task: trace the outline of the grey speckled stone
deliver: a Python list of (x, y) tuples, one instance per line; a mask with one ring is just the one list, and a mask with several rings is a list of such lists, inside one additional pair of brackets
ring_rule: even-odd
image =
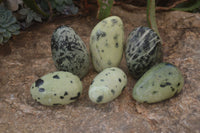
[(85, 76), (88, 72), (89, 68), (89, 55), (86, 47), (84, 43), (81, 39), (75, 32), (72, 28), (65, 26), (59, 26), (54, 32), (52, 36), (51, 43), (52, 56), (56, 67), (59, 70), (67, 71), (72, 73), (80, 77), (81, 78)]

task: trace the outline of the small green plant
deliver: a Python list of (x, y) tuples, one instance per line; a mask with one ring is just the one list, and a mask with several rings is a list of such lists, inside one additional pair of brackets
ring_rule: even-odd
[(110, 14), (113, 3), (113, 0), (97, 0), (99, 8), (98, 9), (97, 18), (100, 19), (100, 20), (105, 18), (109, 16)]
[(11, 11), (7, 9), (0, 5), (0, 44), (6, 43), (11, 37), (12, 35), (16, 35), (20, 33), (19, 32), (20, 27), (17, 22), (16, 18), (14, 17)]
[(24, 27), (26, 27), (30, 25), (31, 25), (32, 21), (42, 22), (41, 16), (40, 16), (32, 10), (29, 8), (24, 8), (20, 10), (19, 9), (19, 14), (20, 14), (24, 17), (25, 21), (25, 22), (27, 26)]
[(172, 10), (186, 11), (189, 12), (198, 12), (198, 9), (200, 12), (200, 0), (191, 0), (187, 1), (177, 5), (174, 9), (173, 7)]

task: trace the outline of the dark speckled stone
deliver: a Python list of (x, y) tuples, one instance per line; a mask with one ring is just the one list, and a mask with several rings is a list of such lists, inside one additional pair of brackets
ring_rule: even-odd
[[(55, 65), (58, 70), (71, 72), (72, 73), (80, 77), (81, 78), (85, 76), (88, 72), (89, 68), (89, 56), (88, 52), (84, 43), (81, 39), (74, 31), (72, 28), (65, 26), (59, 26), (54, 32), (52, 36), (51, 43), (51, 47), (52, 55)], [(104, 34), (101, 34), (101, 36), (104, 36)]]

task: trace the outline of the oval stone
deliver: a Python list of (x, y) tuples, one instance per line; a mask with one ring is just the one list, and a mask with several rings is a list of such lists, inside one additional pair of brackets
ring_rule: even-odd
[(85, 76), (88, 72), (89, 68), (89, 55), (86, 47), (84, 43), (81, 39), (75, 32), (71, 27), (63, 26), (59, 26), (54, 32), (52, 36), (51, 43), (51, 47), (52, 55), (56, 68), (60, 71), (67, 71), (72, 73), (80, 77), (81, 78)]
[(149, 70), (138, 80), (133, 89), (133, 93), (132, 94), (133, 98), (139, 102), (144, 103), (142, 102), (150, 103), (154, 103), (162, 101), (170, 98), (176, 94), (178, 94), (181, 90), (184, 84), (184, 80), (182, 75), (180, 71), (179, 71), (177, 67), (169, 63), (161, 63), (154, 66)]
[(106, 68), (111, 67), (115, 67), (119, 65), (121, 61), (123, 52), (123, 44), (124, 36), (123, 23), (121, 19), (119, 17), (115, 16), (111, 16), (99, 22), (94, 28), (91, 33), (90, 40), (90, 48), (92, 59), (93, 65), (96, 71), (99, 72)]
[(115, 67), (111, 67), (113, 68), (107, 68), (105, 69), (95, 77), (90, 86), (89, 91), (89, 97), (92, 102), (99, 104), (106, 103), (111, 101), (120, 95), (122, 91), (125, 87), (127, 83), (127, 77), (125, 73), (120, 69)]
[(34, 99), (38, 102), (44, 105), (50, 106), (55, 105), (62, 105), (71, 103), (78, 99), (82, 92), (82, 84), (78, 76), (74, 75), (73, 74), (69, 72), (58, 71), (56, 72), (50, 73), (45, 75), (34, 82), (31, 87), (30, 90), (33, 99)]
[(151, 29), (147, 27), (139, 27), (135, 29), (128, 35), (125, 53), (127, 66), (129, 70), (133, 77), (137, 79), (141, 77), (144, 73), (154, 65), (161, 62), (162, 60), (162, 47), (160, 39), (156, 32), (155, 32)]

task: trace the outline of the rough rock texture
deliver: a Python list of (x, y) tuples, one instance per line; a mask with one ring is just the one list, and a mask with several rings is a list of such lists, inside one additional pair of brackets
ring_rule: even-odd
[[(199, 133), (200, 131), (200, 58), (200, 14), (194, 14), (174, 11), (176, 12), (165, 12), (157, 14), (158, 25), (162, 39), (165, 43), (163, 44), (164, 52), (164, 61), (172, 63), (179, 67), (185, 79), (185, 84), (181, 93), (177, 96), (169, 100), (155, 104), (140, 104), (131, 98), (131, 94), (135, 81), (128, 73), (124, 57), (120, 66), (128, 76), (128, 85), (120, 96), (112, 102), (106, 104), (98, 105), (93, 104), (89, 99), (88, 94), (88, 89), (91, 82), (97, 74), (92, 67), (88, 75), (83, 79), (83, 95), (76, 102), (69, 105), (57, 107), (49, 107), (43, 106), (33, 100), (30, 94), (30, 86), (34, 81), (45, 74), (56, 70), (51, 57), (50, 42), (54, 29), (60, 25), (65, 24), (73, 27), (87, 45), (89, 45), (89, 37), (90, 33), (97, 22), (94, 18), (89, 17), (85, 18), (76, 17), (70, 18), (60, 18), (53, 22), (35, 25), (23, 32), (8, 43), (6, 47), (1, 47), (0, 66), (0, 133), (23, 133), (33, 132), (42, 133), (51, 132), (62, 133), (66, 132), (73, 133), (123, 133), (151, 133), (149, 132), (160, 133), (178, 132), (185, 133)], [(119, 7), (114, 7), (112, 13), (121, 17), (124, 23), (126, 36), (135, 28), (139, 26), (147, 26), (146, 19), (145, 10), (140, 10), (136, 9), (131, 12), (123, 10)]]

